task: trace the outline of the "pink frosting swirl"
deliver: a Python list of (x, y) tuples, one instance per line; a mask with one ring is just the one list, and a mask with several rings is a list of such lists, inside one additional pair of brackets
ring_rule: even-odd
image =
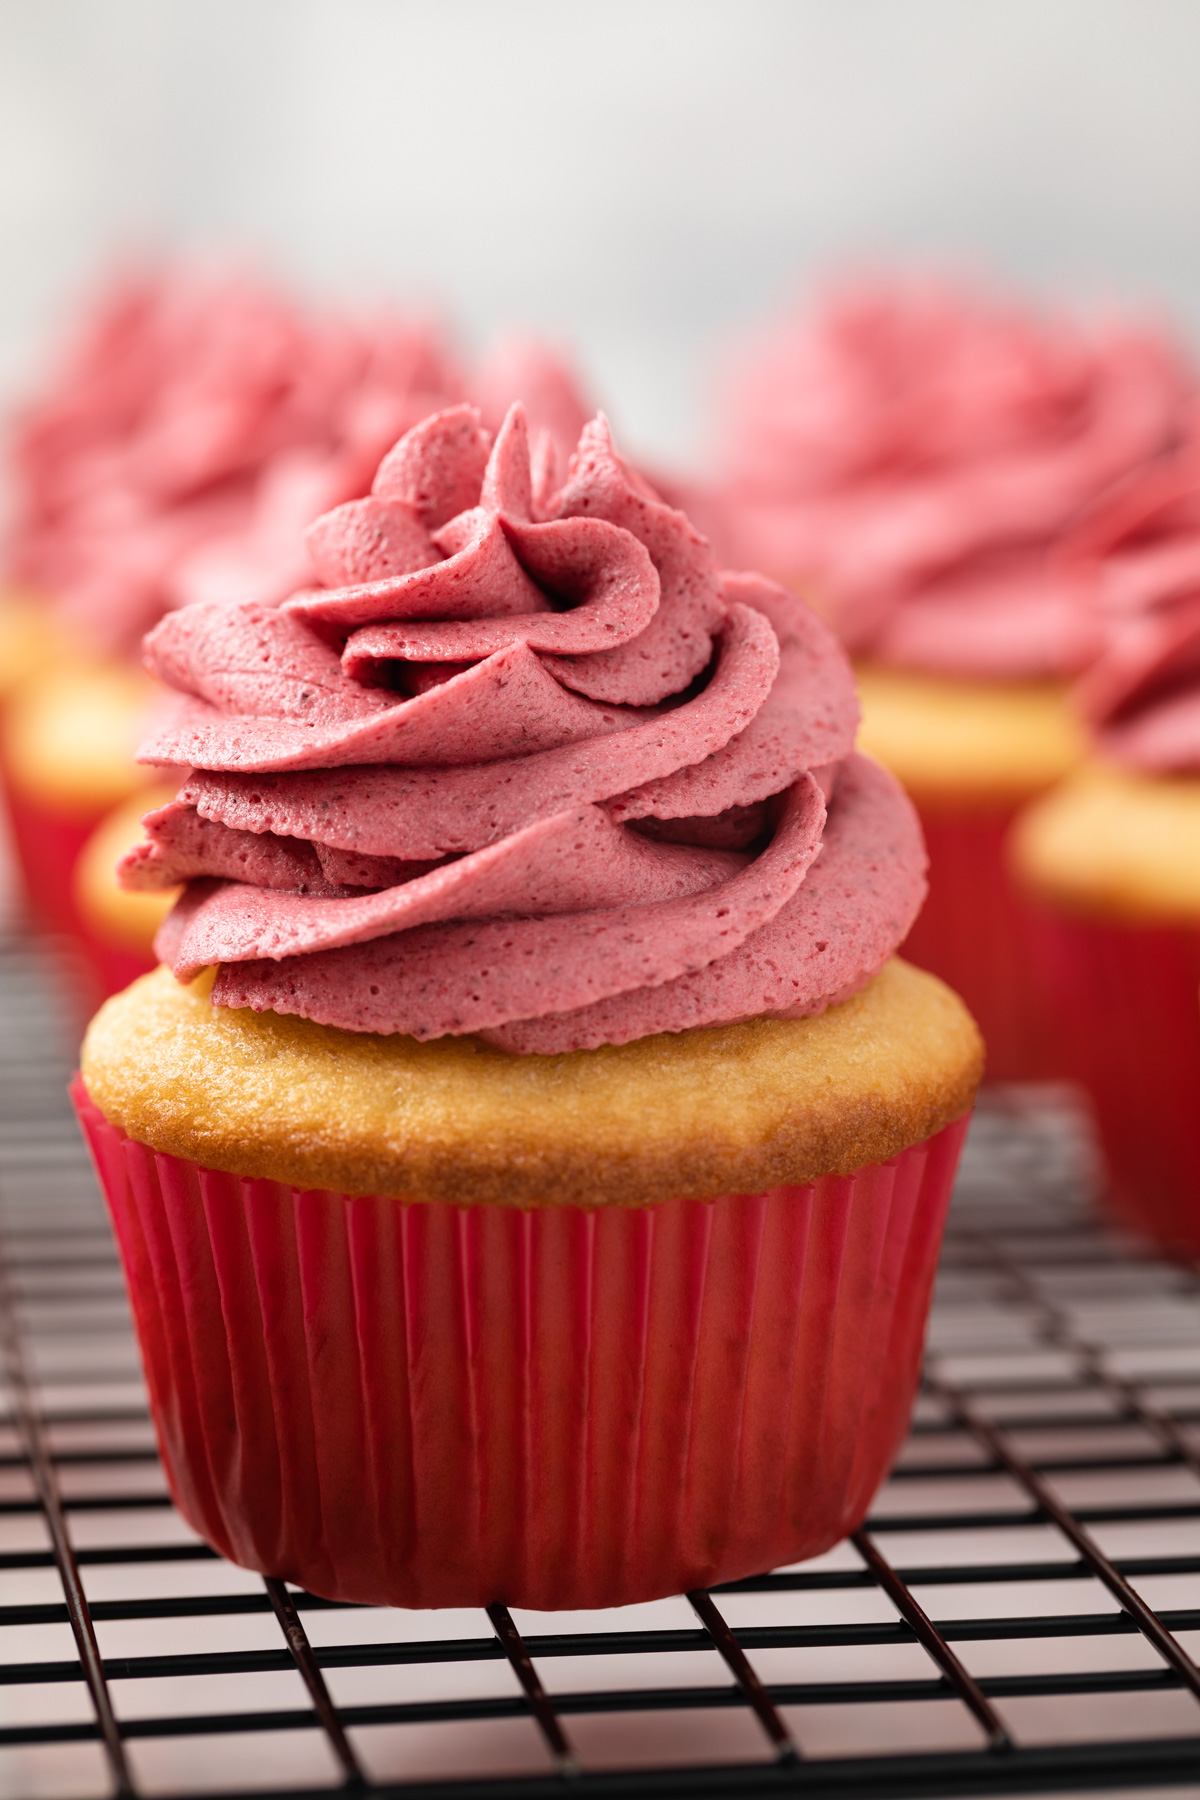
[(1092, 608), (1099, 653), (1074, 690), (1077, 703), (1104, 755), (1134, 768), (1165, 774), (1200, 770), (1200, 426), (1195, 425), (1181, 450), (1130, 477), (1093, 511), (1068, 546), (1069, 559), (1085, 586)]
[(892, 281), (847, 286), (818, 309), (784, 318), (747, 351), (733, 385), (724, 438), (730, 451), (721, 501), (725, 550), (811, 590), (849, 647), (892, 664), (966, 676), (1029, 677), (1070, 672), (1085, 662), (1091, 648), (1087, 607), (1055, 547), (1074, 517), (1113, 481), (1169, 444), (1178, 432), (1193, 379), (1182, 357), (1160, 331), (1120, 320), (1090, 329), (1068, 320), (1043, 318), (953, 286)]
[(184, 697), (142, 752), (145, 760), (189, 769), (176, 800), (146, 817), (147, 840), (122, 860), (122, 881), (134, 888), (189, 884), (160, 934), (159, 952), (181, 977), (217, 963), (213, 1003), (289, 1012), (350, 1029), (431, 1037), (476, 1031), (511, 1051), (560, 1051), (763, 1014), (802, 1017), (857, 989), (904, 938), (923, 895), (923, 853), (913, 811), (891, 777), (852, 750), (858, 714), (849, 664), (835, 638), (803, 601), (759, 576), (721, 573), (705, 540), (615, 454), (603, 419), (586, 426), (562, 488), (535, 478), (522, 408), (512, 408), (493, 442), (465, 404), (426, 418), (383, 458), (369, 496), (335, 508), (308, 531), (320, 582), (278, 606), (197, 604), (170, 615), (146, 638), (147, 664)]

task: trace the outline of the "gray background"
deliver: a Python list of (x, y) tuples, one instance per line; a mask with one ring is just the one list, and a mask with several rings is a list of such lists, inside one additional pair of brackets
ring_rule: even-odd
[(714, 349), (728, 331), (781, 299), (829, 260), (877, 258), (984, 267), (1041, 290), (1149, 297), (1200, 334), (1200, 11), (1197, 0), (449, 0), (0, 0), (0, 394), (23, 387), (82, 279), (118, 246), (239, 246), (317, 290), (381, 293), (447, 305), (472, 344), (516, 321), (577, 344), (592, 386), (633, 448), (688, 459), (701, 447)]

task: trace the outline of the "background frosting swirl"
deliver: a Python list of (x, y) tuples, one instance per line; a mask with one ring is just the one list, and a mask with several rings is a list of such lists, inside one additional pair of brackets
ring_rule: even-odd
[(1200, 772), (1200, 429), (1194, 424), (1178, 454), (1145, 467), (1119, 486), (1083, 522), (1067, 550), (1091, 604), (1098, 654), (1075, 688), (1075, 698), (1100, 750), (1110, 759), (1155, 774)]
[(323, 515), (307, 534), (320, 584), (283, 603), (196, 604), (169, 615), (146, 639), (147, 664), (183, 696), (141, 754), (188, 771), (176, 800), (146, 817), (147, 840), (122, 860), (126, 886), (189, 885), (160, 934), (159, 951), (181, 977), (215, 962), (214, 1003), (290, 1012), (351, 1029), (429, 1036), (475, 1031), (514, 1051), (559, 1051), (762, 1014), (801, 1016), (855, 991), (902, 941), (923, 895), (923, 851), (912, 811), (891, 777), (852, 751), (858, 713), (849, 664), (832, 634), (802, 601), (758, 576), (721, 573), (705, 540), (615, 454), (603, 418), (586, 426), (561, 488), (544, 441), (531, 459), (522, 409), (512, 408), (492, 443), (470, 406), (434, 413), (402, 438), (381, 462), (370, 494)]
[(726, 555), (755, 563), (811, 592), (850, 648), (885, 662), (944, 674), (1000, 678), (1071, 674), (1092, 651), (1087, 601), (1056, 551), (1063, 533), (1108, 485), (1177, 440), (1194, 383), (1186, 361), (1162, 331), (1119, 318), (1094, 326), (1043, 316), (954, 285), (891, 279), (847, 285), (816, 308), (783, 318), (748, 350), (735, 374), (725, 421), (726, 475), (716, 514)]

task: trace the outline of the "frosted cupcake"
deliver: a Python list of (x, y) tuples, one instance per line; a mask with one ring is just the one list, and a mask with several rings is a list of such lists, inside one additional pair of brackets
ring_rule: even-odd
[(984, 1030), (993, 1077), (1048, 1073), (1054, 1058), (1029, 967), (1028, 929), (1006, 875), (1002, 844), (1016, 809), (1064, 775), (1083, 755), (1084, 741), (1065, 698), (1067, 683), (1094, 651), (1088, 612), (1073, 571), (1058, 556), (1064, 532), (1106, 486), (1176, 441), (1192, 379), (1171, 345), (1151, 329), (1119, 322), (1096, 328), (1036, 315), (964, 288), (892, 280), (848, 286), (815, 310), (783, 319), (748, 350), (734, 387), (727, 420), (728, 478), (723, 496), (727, 555), (766, 569), (810, 596), (860, 661), (864, 745), (899, 775), (918, 805), (930, 853), (930, 896), (906, 952), (962, 991)]
[(1112, 1197), (1129, 1220), (1175, 1249), (1194, 1255), (1200, 1247), (1200, 1020), (1195, 1002), (1200, 976), (1200, 464), (1191, 446), (1184, 455), (1129, 482), (1096, 515), (1078, 544), (1080, 569), (1088, 570), (1106, 649), (1078, 686), (1078, 704), (1092, 731), (1093, 759), (1021, 818), (1012, 847), (1017, 875), (1040, 903), (1044, 976), (1062, 1019), (1073, 1068), (1092, 1093), (1110, 1174)]
[(593, 1606), (639, 1600), (817, 1553), (858, 1523), (906, 1430), (945, 1204), (982, 1053), (966, 1010), (938, 981), (891, 958), (921, 902), (924, 860), (915, 815), (893, 778), (853, 749), (857, 711), (850, 668), (835, 639), (803, 602), (758, 576), (721, 574), (704, 540), (615, 456), (601, 420), (588, 427), (561, 490), (534, 482), (519, 409), (491, 443), (468, 407), (424, 421), (382, 463), (371, 495), (319, 520), (309, 542), (323, 584), (275, 608), (195, 606), (168, 617), (147, 640), (148, 660), (185, 698), (143, 753), (190, 772), (123, 862), (124, 880), (142, 892), (187, 883), (158, 940), (166, 967), (108, 1003), (88, 1032), (78, 1101), (117, 1224), (166, 1466), (184, 1514), (224, 1555), (332, 1596), (407, 1605)]

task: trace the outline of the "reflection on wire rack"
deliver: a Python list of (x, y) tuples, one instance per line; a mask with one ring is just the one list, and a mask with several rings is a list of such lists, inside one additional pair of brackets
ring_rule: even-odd
[(336, 1605), (232, 1567), (199, 1543), (170, 1504), (156, 1455), (108, 1226), (64, 1099), (72, 1036), (42, 955), (15, 937), (0, 943), (0, 1326), (7, 1394), (0, 1422), (0, 1797), (341, 1791), (346, 1784), (454, 1799), (573, 1791), (617, 1796), (803, 1791), (807, 1796), (930, 1796), (1200, 1784), (1200, 1284), (1089, 1222), (1087, 1138), (1064, 1093), (1011, 1090), (993, 1096), (976, 1121), (954, 1210), (932, 1333), (928, 1379), (908, 1446), (862, 1533), (817, 1562), (667, 1601), (590, 1615), (458, 1611), (420, 1614)]

